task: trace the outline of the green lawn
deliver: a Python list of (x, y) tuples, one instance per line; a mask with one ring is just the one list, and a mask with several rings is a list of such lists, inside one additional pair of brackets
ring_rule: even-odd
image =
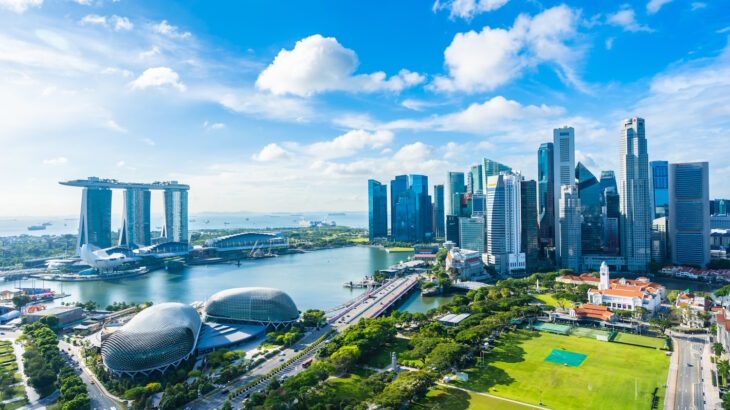
[[(596, 409), (617, 410), (650, 408), (653, 390), (658, 387), (660, 398), (659, 408), (662, 407), (665, 390), (662, 386), (666, 383), (670, 359), (663, 352), (619, 343), (607, 343), (587, 338), (557, 335), (543, 332), (518, 331), (504, 335), (487, 356), (488, 365), (482, 368), (467, 369), (470, 379), (466, 382), (456, 382), (460, 386), (471, 390), (484, 392), (532, 404), (542, 402), (544, 406), (555, 409)], [(553, 349), (562, 349), (588, 355), (579, 367), (564, 366), (544, 361)]]
[[(549, 306), (560, 307), (559, 300), (555, 298), (553, 294), (533, 294), (532, 296), (536, 299), (540, 301)], [(563, 305), (565, 308), (569, 308), (573, 306), (572, 302), (562, 298)]]
[(369, 356), (364, 364), (377, 368), (384, 368), (391, 364), (391, 352), (395, 351), (397, 354), (409, 350), (411, 347), (408, 339), (400, 338), (396, 338), (394, 342), (386, 345), (376, 353)]
[(352, 243), (365, 243), (369, 242), (369, 239), (366, 237), (358, 237), (354, 238), (350, 238), (348, 241)]
[(461, 410), (468, 409), (516, 410), (522, 410), (531, 409), (529, 407), (506, 401), (461, 390), (452, 388), (447, 388), (442, 386), (438, 386), (431, 389), (428, 393), (425, 398), (412, 406), (415, 409)]
[(415, 248), (411, 247), (387, 247), (389, 248), (385, 248), (387, 252), (392, 252), (390, 253), (399, 252), (413, 252)]
[(665, 339), (661, 338), (652, 337), (633, 334), (618, 332), (613, 340), (614, 342), (634, 345), (647, 347), (659, 349), (663, 348), (665, 344)]
[(329, 379), (326, 383), (333, 388), (335, 397), (342, 398), (337, 401), (366, 401), (369, 397), (368, 392), (361, 387), (362, 377), (354, 374), (351, 374), (346, 377)]

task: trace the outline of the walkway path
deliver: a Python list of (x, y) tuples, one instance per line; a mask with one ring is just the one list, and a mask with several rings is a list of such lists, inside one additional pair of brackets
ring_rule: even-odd
[(13, 340), (12, 344), (18, 366), (18, 372), (20, 373), (25, 387), (26, 395), (30, 403), (34, 403), (38, 401), (40, 397), (36, 391), (29, 385), (29, 382), (24, 370), (24, 367), (22, 357), (24, 350), (21, 344), (14, 341)]
[(479, 395), (516, 404), (532, 408), (544, 410), (549, 408), (547, 407), (534, 405), (518, 401), (497, 396), (486, 393), (480, 392), (459, 387), (439, 382), (436, 383), (436, 384), (443, 387), (455, 389), (463, 391), (468, 393), (473, 394)]
[(672, 338), (672, 346), (674, 346), (674, 351), (670, 359), (670, 364), (667, 381), (666, 396), (664, 402), (664, 410), (673, 410), (675, 407), (677, 384), (677, 376), (679, 364), (679, 352), (677, 348), (678, 342), (676, 339)]

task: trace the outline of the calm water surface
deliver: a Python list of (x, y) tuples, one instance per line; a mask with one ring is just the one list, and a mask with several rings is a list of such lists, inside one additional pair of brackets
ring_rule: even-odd
[[(343, 282), (360, 280), (366, 275), (371, 275), (375, 270), (384, 268), (407, 258), (410, 253), (388, 253), (378, 248), (366, 247), (346, 247), (244, 262), (239, 265), (215, 265), (190, 267), (179, 273), (169, 273), (163, 270), (154, 271), (144, 276), (116, 281), (72, 282), (58, 282), (35, 280), (23, 280), (22, 287), (47, 287), (68, 293), (72, 296), (59, 300), (65, 302), (93, 300), (102, 308), (115, 301), (139, 302), (150, 301), (157, 303), (169, 301), (188, 303), (195, 301), (203, 301), (214, 293), (227, 288), (261, 286), (281, 289), (291, 296), (300, 310), (312, 308), (328, 309), (343, 303), (361, 293), (361, 289), (350, 290), (342, 286)], [(18, 287), (18, 282), (0, 282), (0, 290)]]
[(443, 296), (423, 296), (417, 291), (409, 295), (397, 309), (401, 311), (407, 311), (413, 313), (425, 313), (432, 309), (433, 309), (452, 301), (455, 295), (452, 294)]

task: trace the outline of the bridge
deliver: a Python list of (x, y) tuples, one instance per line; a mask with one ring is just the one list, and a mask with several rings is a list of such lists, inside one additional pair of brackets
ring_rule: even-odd
[(373, 289), (354, 299), (352, 303), (329, 318), (328, 322), (341, 331), (363, 318), (373, 318), (378, 316), (386, 311), (405, 295), (407, 295), (418, 283), (418, 275), (410, 275), (403, 277), (389, 280), (379, 287)]

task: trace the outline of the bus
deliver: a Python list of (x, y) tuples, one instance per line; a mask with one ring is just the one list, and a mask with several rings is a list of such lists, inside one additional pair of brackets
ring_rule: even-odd
[(311, 357), (302, 362), (302, 368), (308, 368), (312, 363), (314, 359), (314, 357)]

